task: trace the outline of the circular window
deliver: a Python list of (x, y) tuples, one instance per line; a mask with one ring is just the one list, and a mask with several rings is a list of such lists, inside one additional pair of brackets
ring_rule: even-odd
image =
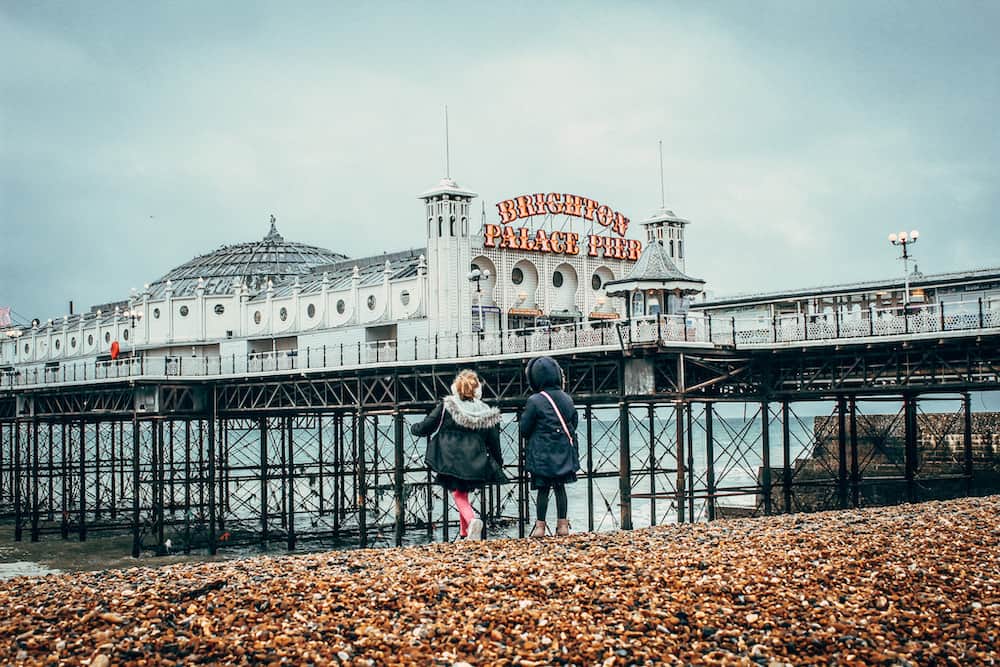
[(287, 308), (283, 307), (279, 310), (279, 317), (281, 321), (286, 321), (288, 316)]
[(88, 335), (87, 342), (88, 346), (92, 346), (94, 343), (94, 338), (92, 334)]
[(520, 268), (516, 267), (512, 270), (511, 279), (512, 283), (516, 285), (520, 285), (524, 280), (524, 276), (523, 272)]
[(375, 295), (370, 295), (367, 300), (367, 305), (369, 310), (374, 310), (376, 305), (376, 299)]
[(259, 325), (260, 324), (262, 319), (262, 315), (261, 311), (258, 310), (254, 312), (253, 319), (254, 323)]
[(59, 350), (61, 346), (61, 344), (60, 340), (57, 339), (54, 344), (56, 350)]
[(405, 290), (400, 293), (400, 299), (401, 303), (405, 306), (409, 304), (410, 300), (410, 293)]
[(225, 311), (225, 308), (223, 304), (217, 304), (213, 309), (215, 314), (218, 315), (223, 315)]
[(76, 348), (77, 342), (75, 337), (72, 337), (70, 340), (71, 348)]
[(591, 283), (594, 290), (598, 290), (602, 288), (603, 282), (601, 277), (598, 273), (593, 274)]
[(310, 303), (307, 308), (307, 317), (310, 319), (314, 318), (316, 313), (316, 309), (315, 305)]
[(158, 308), (154, 308), (153, 313), (153, 317), (157, 320), (160, 316), (160, 309)]
[(337, 301), (336, 308), (338, 314), (344, 314), (346, 307), (345, 301), (341, 299)]
[(189, 313), (189, 309), (186, 305), (182, 305), (179, 309), (179, 313), (182, 317), (186, 317)]
[(129, 331), (130, 330), (126, 329), (122, 331), (122, 335), (123, 339), (127, 341), (129, 338)]
[(111, 339), (110, 332), (106, 332), (104, 338), (106, 343), (109, 343)]
[(554, 271), (552, 278), (552, 283), (554, 287), (558, 288), (562, 286), (564, 281), (563, 274), (559, 271)]

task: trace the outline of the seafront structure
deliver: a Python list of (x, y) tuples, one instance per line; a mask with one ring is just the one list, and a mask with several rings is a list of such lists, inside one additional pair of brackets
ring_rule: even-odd
[[(87, 312), (10, 328), (0, 338), (0, 510), (13, 517), (17, 539), (131, 529), (134, 552), (282, 541), (291, 549), (302, 536), (364, 545), (449, 538), (449, 507), (423, 463), (423, 443), (409, 438), (408, 427), (445, 395), (457, 369), (475, 367), (484, 379), (484, 397), (503, 409), (502, 438), (509, 484), (479, 493), (480, 510), (497, 528), (523, 535), (529, 512), (529, 490), (516, 423), (527, 389), (522, 370), (526, 358), (546, 354), (558, 357), (580, 411), (582, 528), (595, 529), (717, 518), (733, 503), (760, 514), (795, 511), (806, 493), (811, 508), (863, 506), (870, 484), (895, 484), (907, 500), (981, 491), (974, 444), (972, 394), (1000, 387), (1000, 305), (994, 297), (1000, 271), (975, 272), (954, 280), (913, 278), (909, 303), (864, 300), (864, 294), (898, 290), (894, 282), (755, 297), (748, 302), (699, 301), (705, 282), (687, 273), (686, 220), (662, 206), (635, 229), (626, 214), (597, 199), (558, 191), (504, 199), (474, 224), (476, 194), (447, 177), (419, 196), (427, 247), (357, 259), (283, 239), (274, 219), (264, 239), (219, 248), (175, 268), (124, 299)], [(798, 458), (816, 450), (820, 439), (837, 443), (826, 477), (802, 476)], [(857, 454), (862, 440), (870, 450), (903, 453), (891, 475)], [(930, 406), (954, 415), (949, 421), (920, 419)], [(828, 417), (826, 433), (801, 427), (819, 414)], [(945, 455), (954, 460), (947, 468), (925, 464)], [(899, 448), (884, 444), (888, 433), (900, 432)], [(940, 421), (942, 434), (921, 433)], [(954, 443), (946, 453), (934, 442)]]

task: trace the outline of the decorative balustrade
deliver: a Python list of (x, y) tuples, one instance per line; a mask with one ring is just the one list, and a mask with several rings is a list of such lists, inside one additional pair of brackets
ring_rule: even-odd
[(707, 346), (763, 347), (799, 342), (871, 338), (1000, 328), (1000, 300), (913, 306), (905, 317), (900, 309), (873, 310), (866, 313), (785, 315), (775, 318), (714, 318), (701, 312), (617, 321), (597, 321), (510, 331), (436, 335), (429, 337), (349, 343), (295, 350), (255, 352), (243, 357), (193, 356), (131, 357), (110, 361), (62, 363), (13, 371), (7, 370), (0, 374), (0, 387), (44, 385), (146, 377), (213, 377), (328, 369), (392, 363), (523, 355), (582, 349), (616, 349), (629, 346), (687, 344)]

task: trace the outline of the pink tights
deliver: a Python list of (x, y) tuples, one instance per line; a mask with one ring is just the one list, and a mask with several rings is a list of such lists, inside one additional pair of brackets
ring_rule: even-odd
[(463, 537), (467, 536), (469, 524), (476, 518), (476, 514), (469, 501), (468, 492), (455, 490), (452, 494), (460, 515), (460, 535)]

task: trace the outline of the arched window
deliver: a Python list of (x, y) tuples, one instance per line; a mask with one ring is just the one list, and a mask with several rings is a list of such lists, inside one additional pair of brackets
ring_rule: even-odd
[(454, 237), (456, 235), (455, 230), (455, 225), (456, 219), (454, 215), (450, 215), (450, 236)]
[(679, 260), (684, 258), (683, 249), (683, 242), (682, 240), (678, 240), (678, 256)]
[(440, 238), (443, 234), (443, 216), (438, 216), (438, 237)]
[(669, 245), (669, 252), (672, 259), (675, 255), (674, 250), (674, 240), (670, 238)]

